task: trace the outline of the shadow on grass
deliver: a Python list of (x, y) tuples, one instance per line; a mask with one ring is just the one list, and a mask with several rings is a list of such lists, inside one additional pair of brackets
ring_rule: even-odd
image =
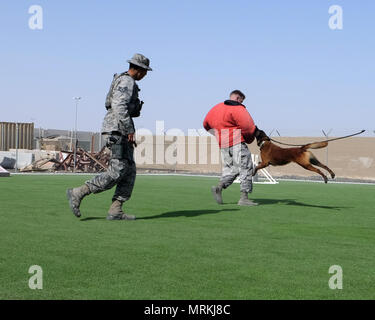
[[(188, 217), (195, 217), (201, 215), (210, 214), (214, 214), (219, 213), (225, 211), (236, 211), (240, 209), (224, 209), (222, 210), (189, 210), (173, 211), (167, 212), (152, 216), (136, 218), (136, 220), (144, 220), (155, 219), (164, 218), (183, 217), (181, 216)], [(107, 218), (105, 217), (86, 217), (88, 218), (83, 218), (79, 221), (101, 220), (105, 220)]]
[(84, 221), (97, 220), (106, 220), (106, 217), (86, 217), (88, 218), (84, 218), (80, 219), (80, 221)]
[(279, 204), (297, 206), (307, 207), (325, 209), (335, 210), (346, 209), (351, 208), (349, 207), (332, 206), (316, 205), (303, 203), (292, 199), (261, 199), (257, 198), (259, 199), (252, 199), (260, 205), (266, 205)]
[(236, 211), (240, 209), (223, 209), (221, 210), (189, 210), (173, 211), (167, 212), (153, 216), (137, 218), (137, 220), (145, 220), (152, 219), (165, 218), (182, 217), (180, 216), (189, 217), (195, 217), (200, 215), (211, 214), (216, 214), (225, 211)]

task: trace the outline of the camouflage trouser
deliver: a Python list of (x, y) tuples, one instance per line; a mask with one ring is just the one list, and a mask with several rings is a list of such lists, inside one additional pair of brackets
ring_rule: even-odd
[(231, 147), (221, 149), (222, 161), (223, 167), (222, 172), (222, 176), (220, 182), (224, 189), (230, 186), (233, 182), (239, 175), (240, 179), (240, 188), (241, 192), (245, 192), (252, 193), (252, 179), (253, 165), (250, 152), (245, 142), (240, 143)]
[(112, 201), (116, 200), (127, 201), (131, 196), (135, 181), (136, 175), (136, 167), (133, 156), (134, 152), (134, 147), (128, 143), (126, 137), (122, 136), (111, 136), (118, 140), (116, 142), (110, 141), (110, 136), (106, 136), (107, 145), (111, 152), (111, 157), (107, 171), (106, 171), (86, 182), (87, 185), (92, 193), (98, 193), (110, 189), (116, 185), (116, 189)]

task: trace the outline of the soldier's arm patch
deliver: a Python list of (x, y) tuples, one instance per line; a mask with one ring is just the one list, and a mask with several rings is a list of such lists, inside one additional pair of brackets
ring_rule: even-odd
[(125, 86), (126, 87), (123, 87), (119, 86), (118, 89), (121, 93), (126, 93), (129, 89), (129, 88)]

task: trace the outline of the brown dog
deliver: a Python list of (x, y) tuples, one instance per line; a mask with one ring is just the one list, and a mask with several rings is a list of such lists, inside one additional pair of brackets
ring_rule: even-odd
[(328, 180), (326, 175), (313, 165), (323, 168), (329, 172), (333, 179), (335, 176), (334, 172), (326, 166), (318, 161), (318, 159), (307, 149), (315, 149), (327, 147), (328, 142), (317, 142), (294, 148), (282, 148), (272, 143), (269, 138), (265, 133), (265, 132), (256, 128), (255, 137), (257, 140), (257, 144), (260, 149), (260, 153), (262, 161), (257, 165), (253, 173), (254, 176), (257, 171), (270, 165), (277, 166), (283, 165), (294, 162), (306, 169), (320, 174), (323, 178), (326, 184)]

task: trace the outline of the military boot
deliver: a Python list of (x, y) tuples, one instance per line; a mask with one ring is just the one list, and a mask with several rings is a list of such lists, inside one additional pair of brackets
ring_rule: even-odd
[(80, 204), (83, 198), (91, 193), (87, 185), (85, 184), (81, 186), (73, 189), (68, 189), (66, 192), (67, 196), (71, 210), (76, 217), (80, 217), (81, 215), (79, 208), (80, 208)]
[(107, 216), (107, 220), (134, 220), (137, 218), (133, 215), (131, 215), (125, 214), (122, 210), (122, 206), (123, 202), (118, 200), (114, 200), (110, 208)]
[(223, 204), (222, 195), (222, 191), (223, 187), (221, 183), (220, 182), (218, 186), (212, 186), (211, 189), (214, 199), (218, 204)]
[(243, 206), (254, 206), (258, 205), (258, 203), (251, 201), (253, 200), (248, 199), (248, 193), (246, 192), (241, 192), (241, 196), (239, 202), (238, 200), (238, 205)]

